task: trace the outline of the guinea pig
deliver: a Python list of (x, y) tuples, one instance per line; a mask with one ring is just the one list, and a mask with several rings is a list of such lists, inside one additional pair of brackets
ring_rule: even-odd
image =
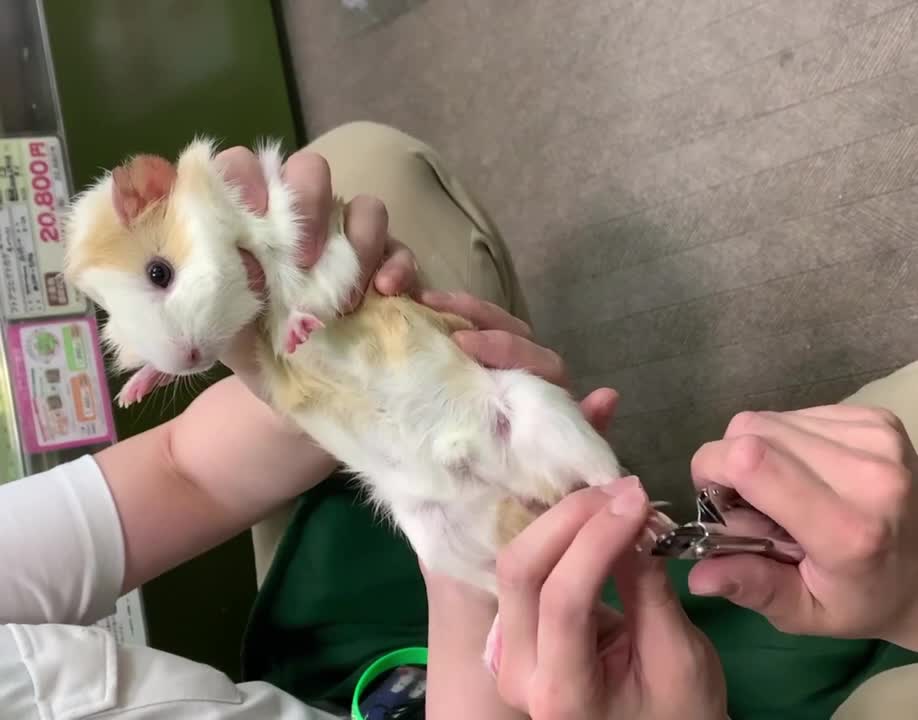
[[(357, 310), (343, 316), (339, 311), (359, 280), (359, 262), (343, 231), (343, 204), (337, 200), (325, 251), (313, 269), (304, 272), (295, 262), (299, 220), (281, 174), (282, 159), (277, 146), (264, 147), (258, 154), (268, 188), (267, 213), (257, 217), (243, 205), (239, 192), (221, 175), (211, 142), (198, 138), (184, 150), (175, 164), (158, 157), (138, 156), (103, 177), (75, 199), (67, 223), (67, 278), (109, 314), (104, 333), (122, 368), (137, 369), (119, 400), (128, 405), (175, 376), (199, 373), (213, 365), (237, 332), (256, 322), (257, 350), (266, 400), (360, 478), (371, 500), (404, 533), (425, 566), (496, 592), (496, 557), (501, 547), (543, 511), (577, 488), (606, 483), (623, 474), (614, 451), (584, 418), (577, 402), (564, 390), (523, 370), (488, 370), (463, 353), (450, 337), (453, 331), (471, 326), (461, 318), (436, 312), (405, 297), (383, 297), (370, 290)], [(263, 293), (252, 281), (263, 276)]]

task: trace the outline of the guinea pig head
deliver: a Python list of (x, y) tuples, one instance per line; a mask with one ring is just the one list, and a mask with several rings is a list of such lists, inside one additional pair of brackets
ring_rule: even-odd
[(176, 165), (158, 156), (139, 155), (108, 174), (76, 199), (67, 218), (68, 257), (65, 274), (72, 283), (105, 310), (109, 317), (103, 333), (123, 370), (144, 366), (169, 375), (189, 375), (211, 368), (233, 339), (261, 311), (262, 301), (253, 279), (260, 270), (252, 257), (239, 250), (239, 242), (245, 230), (245, 215), (237, 196), (226, 183), (213, 161), (213, 148), (207, 141), (195, 141), (181, 155)]

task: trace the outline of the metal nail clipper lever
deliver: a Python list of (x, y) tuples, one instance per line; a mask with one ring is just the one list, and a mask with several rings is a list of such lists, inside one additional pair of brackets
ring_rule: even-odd
[(764, 536), (732, 535), (724, 514), (735, 508), (754, 510), (732, 489), (714, 485), (700, 491), (696, 496), (697, 520), (678, 526), (658, 537), (651, 551), (653, 555), (678, 559), (696, 559), (742, 553), (760, 554), (786, 563), (796, 563), (803, 559), (803, 550), (796, 542)]

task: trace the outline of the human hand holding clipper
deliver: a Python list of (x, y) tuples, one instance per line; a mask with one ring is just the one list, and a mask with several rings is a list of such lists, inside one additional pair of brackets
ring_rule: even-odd
[(757, 528), (767, 534), (779, 526), (798, 542), (805, 554), (799, 565), (750, 554), (705, 559), (692, 569), (688, 583), (694, 594), (721, 596), (765, 615), (780, 630), (800, 634), (880, 638), (910, 649), (918, 649), (918, 503), (913, 480), (918, 458), (899, 420), (887, 411), (838, 404), (784, 413), (742, 413), (732, 420), (723, 439), (701, 447), (691, 463), (695, 484), (700, 488), (713, 483), (735, 489), (742, 498), (774, 521), (775, 526)]

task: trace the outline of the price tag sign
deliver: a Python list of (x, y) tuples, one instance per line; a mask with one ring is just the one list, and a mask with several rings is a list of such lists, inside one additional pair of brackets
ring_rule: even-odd
[(70, 197), (60, 142), (56, 137), (0, 138), (0, 313), (10, 320), (82, 313), (87, 310), (87, 299), (61, 278), (65, 257), (62, 221)]

